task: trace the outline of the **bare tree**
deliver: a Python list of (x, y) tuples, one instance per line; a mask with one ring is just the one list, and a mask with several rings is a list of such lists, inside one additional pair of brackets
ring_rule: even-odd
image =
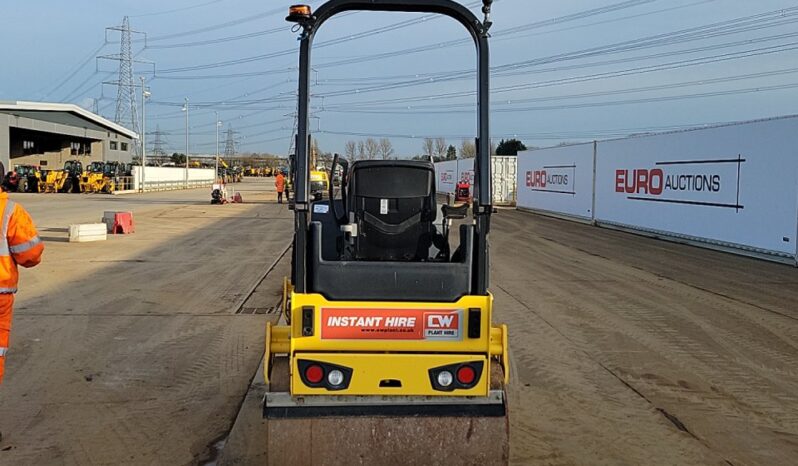
[(422, 153), (430, 159), (428, 160), (432, 160), (435, 153), (435, 141), (431, 138), (424, 138), (422, 146)]
[(320, 149), (319, 148), (318, 142), (316, 138), (312, 138), (311, 145), (311, 156), (310, 163), (311, 161), (311, 166), (314, 170), (318, 166), (319, 162)]
[(362, 141), (358, 141), (357, 145), (358, 151), (357, 159), (359, 160), (363, 160), (366, 158), (365, 153), (365, 145), (363, 141), (361, 140)]
[(460, 158), (474, 158), (476, 155), (476, 147), (474, 141), (470, 139), (463, 139), (460, 148)]
[(376, 140), (372, 138), (368, 138), (365, 142), (365, 151), (367, 160), (372, 160), (376, 158), (379, 152), (380, 148), (379, 144)]
[(379, 142), (379, 153), (382, 159), (386, 160), (390, 159), (394, 152), (390, 139), (382, 138)]
[(356, 150), (357, 146), (355, 141), (350, 140), (346, 142), (344, 151), (346, 158), (350, 161), (354, 161), (356, 156)]
[(448, 146), (447, 145), (445, 138), (440, 137), (435, 139), (434, 144), (435, 142), (435, 153), (439, 160), (445, 159)]

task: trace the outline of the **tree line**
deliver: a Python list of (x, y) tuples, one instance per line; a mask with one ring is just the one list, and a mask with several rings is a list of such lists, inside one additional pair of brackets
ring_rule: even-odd
[[(449, 160), (474, 158), (477, 151), (475, 141), (470, 139), (463, 139), (458, 150), (454, 145), (448, 144), (445, 138), (440, 137), (438, 138), (425, 138), (422, 143), (422, 153), (412, 158), (416, 160), (431, 160), (435, 162)], [(518, 151), (528, 150), (527, 148), (521, 141), (514, 139), (505, 140), (503, 138), (498, 145), (491, 143), (490, 148), (491, 155), (517, 155)]]
[[(431, 160), (435, 162), (448, 160), (474, 158), (477, 150), (474, 139), (463, 139), (458, 147), (448, 143), (444, 137), (437, 138), (424, 138), (422, 142), (421, 153), (412, 157), (413, 160)], [(361, 160), (385, 160), (396, 158), (392, 142), (387, 138), (368, 138), (360, 141), (350, 140), (345, 143), (344, 150), (345, 157), (350, 161)], [(528, 150), (521, 140), (514, 139), (502, 140), (497, 144), (491, 144), (491, 154), (500, 155), (517, 155), (518, 151)], [(316, 152), (322, 155), (321, 151)]]
[(352, 161), (357, 160), (373, 160), (378, 159), (387, 160), (393, 158), (395, 153), (392, 143), (389, 138), (382, 138), (378, 140), (373, 138), (366, 138), (368, 139), (357, 141), (350, 140), (346, 142), (344, 152), (347, 159)]

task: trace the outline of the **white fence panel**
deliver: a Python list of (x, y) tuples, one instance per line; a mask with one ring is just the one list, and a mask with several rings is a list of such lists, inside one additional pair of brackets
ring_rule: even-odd
[(435, 164), (436, 178), (436, 189), (438, 193), (444, 194), (448, 193), (453, 195), (455, 192), (456, 184), (458, 180), (458, 165), (456, 160), (440, 162)]
[[(156, 190), (181, 189), (185, 187), (186, 183), (186, 172), (185, 168), (175, 167), (157, 167), (147, 166), (145, 169), (145, 175), (144, 180), (146, 184), (146, 190)], [(189, 187), (211, 186), (214, 180), (214, 169), (188, 168), (188, 183)], [(141, 166), (133, 166), (133, 189), (140, 189), (141, 185)]]
[(460, 181), (466, 179), (472, 187), (474, 184), (474, 161), (473, 157), (468, 159), (457, 159), (457, 179), (455, 180), (455, 184)]
[(594, 143), (590, 143), (519, 152), (518, 156), (517, 195), (517, 206), (520, 208), (575, 217), (586, 220), (593, 220), (593, 193)]
[(599, 142), (597, 149), (596, 195), (596, 218), (599, 222), (747, 250), (791, 257), (796, 257), (796, 236), (798, 232), (798, 118), (781, 118), (719, 127)]
[(517, 169), (517, 163), (518, 157), (514, 156), (491, 156), (491, 163), (492, 189), (493, 205), (514, 205), (516, 201)]
[[(437, 178), (436, 182), (437, 192), (444, 194), (455, 194), (456, 186), (459, 181), (466, 179), (470, 185), (474, 186), (474, 158), (437, 162), (435, 166)], [(516, 157), (504, 156), (492, 156), (493, 184), (493, 197), (495, 203), (510, 204), (515, 201), (515, 183)]]

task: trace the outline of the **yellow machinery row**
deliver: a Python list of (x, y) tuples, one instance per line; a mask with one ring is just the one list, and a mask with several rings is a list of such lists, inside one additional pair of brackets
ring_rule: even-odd
[(62, 169), (43, 171), (33, 165), (17, 165), (6, 177), (4, 188), (8, 191), (19, 192), (44, 193), (109, 193), (120, 190), (128, 189), (131, 182), (129, 167), (119, 162), (91, 162), (85, 169), (80, 161), (74, 160), (68, 160)]

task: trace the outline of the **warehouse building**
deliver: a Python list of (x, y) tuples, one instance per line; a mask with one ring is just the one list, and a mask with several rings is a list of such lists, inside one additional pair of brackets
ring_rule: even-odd
[(90, 161), (109, 161), (132, 162), (134, 144), (139, 137), (136, 133), (93, 113), (73, 104), (12, 101), (0, 101), (0, 159), (8, 171), (17, 165), (35, 165), (44, 170), (62, 168), (66, 160), (80, 160), (85, 167)]

